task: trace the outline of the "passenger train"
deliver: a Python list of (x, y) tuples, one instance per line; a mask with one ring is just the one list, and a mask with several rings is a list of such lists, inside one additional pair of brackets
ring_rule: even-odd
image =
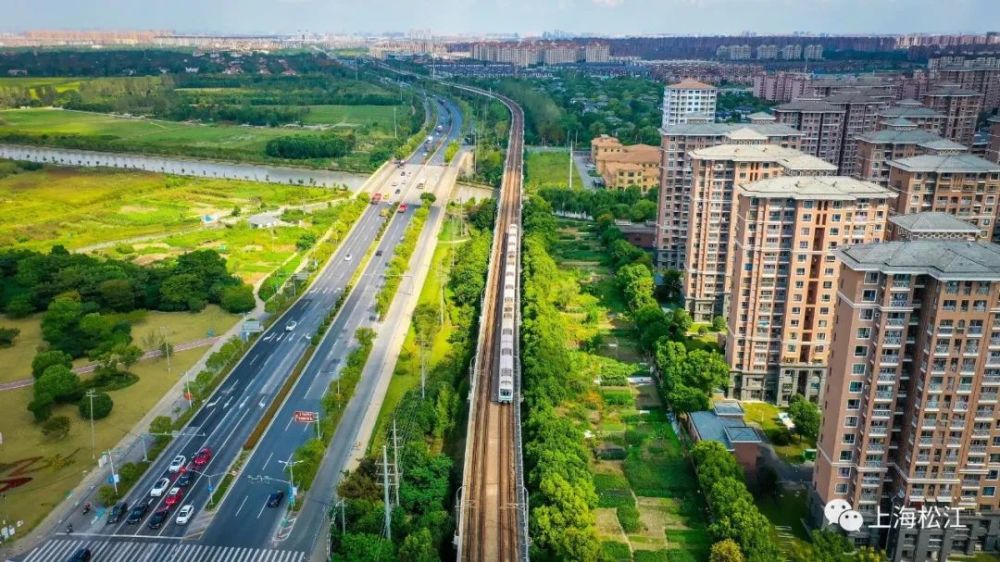
[(500, 339), (499, 373), (498, 380), (497, 401), (501, 403), (509, 403), (513, 401), (515, 366), (515, 342), (517, 337), (518, 289), (519, 238), (518, 225), (510, 225), (507, 230), (506, 247), (504, 254), (504, 279), (502, 295), (503, 302)]

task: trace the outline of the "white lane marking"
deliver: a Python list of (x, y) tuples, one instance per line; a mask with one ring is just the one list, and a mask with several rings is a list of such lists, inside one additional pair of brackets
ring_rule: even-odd
[(240, 512), (245, 504), (249, 496), (245, 496), (243, 500), (234, 514), (234, 516), (238, 516)]
[(262, 504), (257, 516), (258, 520), (260, 518), (263, 512), (267, 507), (267, 501), (266, 498), (263, 504)]

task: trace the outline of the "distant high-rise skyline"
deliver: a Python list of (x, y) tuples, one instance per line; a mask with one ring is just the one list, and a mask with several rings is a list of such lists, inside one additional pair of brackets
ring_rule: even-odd
[(371, 0), (365, 3), (313, 0), (177, 0), (171, 2), (99, 0), (83, 3), (66, 0), (7, 0), (0, 32), (44, 28), (130, 29), (172, 29), (180, 32), (261, 33), (398, 31), (425, 27), (439, 34), (504, 32), (526, 34), (558, 33), (631, 34), (679, 33), (688, 34), (787, 33), (799, 30), (835, 34), (896, 33), (972, 33), (988, 31), (987, 26), (1000, 20), (1000, 3), (990, 0), (904, 0), (819, 0), (813, 1), (773, 0), (550, 0), (541, 2), (526, 0)]

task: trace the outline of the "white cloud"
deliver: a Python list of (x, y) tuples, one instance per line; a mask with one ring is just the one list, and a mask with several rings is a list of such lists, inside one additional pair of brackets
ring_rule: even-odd
[(613, 8), (620, 6), (624, 3), (624, 0), (591, 0), (595, 5)]

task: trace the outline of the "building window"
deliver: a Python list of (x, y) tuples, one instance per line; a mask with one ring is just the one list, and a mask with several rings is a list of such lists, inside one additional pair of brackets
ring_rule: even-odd
[(840, 461), (851, 461), (853, 457), (853, 454), (851, 450), (845, 450), (840, 452)]
[(847, 402), (847, 409), (850, 410), (858, 410), (860, 407), (860, 400), (858, 399), (849, 399)]
[(852, 375), (862, 375), (866, 374), (866, 363), (854, 363), (852, 366)]
[(838, 467), (838, 477), (842, 478), (846, 478), (850, 477), (851, 470), (850, 467)]
[(862, 292), (862, 302), (876, 302), (877, 291), (872, 289), (867, 289)]
[(879, 277), (879, 272), (865, 272), (864, 283), (867, 284), (877, 284)]
[(856, 357), (863, 357), (867, 356), (868, 347), (863, 345), (855, 346), (854, 355)]
[(862, 327), (857, 330), (857, 339), (866, 339), (870, 338), (871, 334), (871, 328), (867, 327)]
[(842, 443), (847, 445), (851, 445), (855, 444), (856, 440), (856, 435), (852, 433), (842, 435)]
[(996, 486), (987, 486), (982, 489), (982, 497), (994, 497), (996, 494)]
[(849, 384), (849, 392), (854, 393), (861, 392), (863, 384), (861, 381), (851, 381)]
[(836, 485), (835, 489), (835, 493), (841, 495), (843, 495), (847, 493), (848, 489), (848, 485), (845, 483), (841, 483)]
[(845, 427), (852, 428), (858, 427), (858, 423), (859, 419), (857, 416), (846, 416), (845, 419)]

